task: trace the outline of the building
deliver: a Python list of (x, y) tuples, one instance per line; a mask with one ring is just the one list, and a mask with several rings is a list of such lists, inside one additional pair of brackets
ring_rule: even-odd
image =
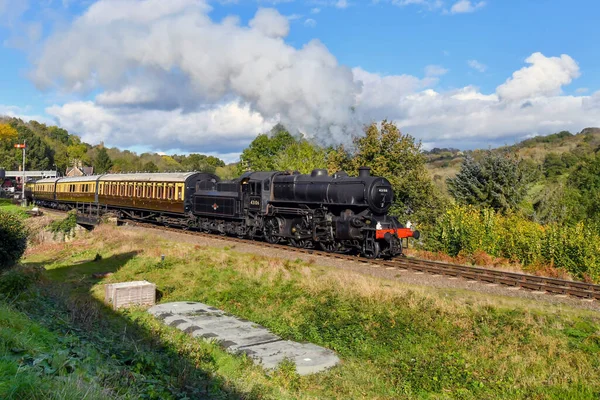
[(67, 168), (65, 176), (70, 177), (84, 176), (88, 176), (93, 175), (93, 167), (85, 167), (80, 164), (72, 167)]

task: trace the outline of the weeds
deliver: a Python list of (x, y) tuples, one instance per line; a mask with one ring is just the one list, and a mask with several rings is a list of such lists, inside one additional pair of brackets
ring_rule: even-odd
[[(395, 282), (383, 281), (344, 271), (332, 270), (297, 260), (289, 261), (165, 241), (152, 236), (121, 229), (104, 227), (77, 243), (65, 243), (42, 252), (32, 251), (28, 262), (50, 261), (46, 277), (64, 284), (54, 288), (63, 292), (66, 300), (54, 300), (62, 311), (50, 313), (33, 304), (31, 313), (41, 320), (48, 320), (53, 330), (77, 332), (77, 337), (92, 343), (102, 356), (97, 362), (101, 385), (120, 395), (203, 398), (214, 396), (256, 398), (557, 398), (586, 399), (600, 395), (600, 381), (596, 372), (600, 367), (600, 325), (597, 317), (582, 312), (544, 306), (537, 303), (450, 292), (409, 288)], [(84, 299), (90, 291), (95, 299), (102, 299), (102, 283), (146, 279), (157, 284), (163, 302), (180, 300), (201, 301), (265, 326), (285, 339), (311, 342), (336, 350), (343, 363), (327, 372), (308, 376), (298, 376), (292, 364), (284, 362), (278, 369), (267, 374), (245, 357), (227, 354), (215, 345), (195, 339), (163, 324), (138, 308), (114, 314), (96, 302)], [(89, 277), (96, 270), (115, 272), (101, 281)], [(165, 254), (168, 268), (159, 268), (161, 254)], [(96, 253), (103, 258), (94, 262)]]

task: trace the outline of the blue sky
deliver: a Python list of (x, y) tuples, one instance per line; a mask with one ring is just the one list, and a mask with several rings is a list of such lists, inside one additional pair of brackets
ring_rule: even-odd
[[(598, 120), (600, 103), (600, 56), (594, 47), (600, 3), (593, 1), (434, 0), (324, 1), (212, 1), (174, 0), (158, 11), (157, 0), (35, 1), (0, 0), (0, 60), (0, 114), (38, 118), (61, 125), (91, 142), (157, 151), (205, 151), (233, 160), (253, 136), (279, 121), (325, 143), (343, 142), (360, 130), (353, 126), (387, 117), (396, 121), (401, 128), (421, 139), (427, 146), (452, 144), (456, 147), (499, 145), (535, 134), (544, 134), (564, 129), (578, 131)], [(142, 43), (151, 47), (163, 42), (176, 54), (136, 53)], [(248, 50), (248, 61), (238, 62), (232, 48)], [(315, 38), (324, 45), (301, 51)], [(201, 63), (214, 59), (219, 69)], [(130, 123), (114, 121), (128, 118)], [(195, 23), (184, 24), (191, 17)]]

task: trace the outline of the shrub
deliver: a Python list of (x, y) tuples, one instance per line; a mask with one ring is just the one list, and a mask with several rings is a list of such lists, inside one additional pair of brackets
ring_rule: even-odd
[(61, 233), (66, 237), (70, 235), (77, 224), (77, 212), (74, 210), (68, 212), (66, 217), (62, 220), (57, 220), (51, 223), (49, 227), (50, 231), (56, 234)]
[(600, 232), (595, 225), (583, 222), (571, 226), (554, 223), (541, 225), (517, 214), (503, 215), (490, 209), (479, 209), (472, 206), (459, 206), (450, 207), (430, 231), (425, 245), (427, 250), (444, 252), (454, 257), (460, 254), (464, 256), (476, 255), (482, 251), (492, 256), (519, 262), (526, 267), (533, 269), (552, 267), (559, 268), (577, 277), (600, 282)]
[(14, 214), (0, 211), (0, 270), (10, 268), (18, 261), (25, 251), (27, 243), (27, 236), (25, 227), (19, 217)]
[(33, 283), (39, 280), (41, 276), (41, 269), (33, 267), (25, 267), (21, 268), (16, 268), (6, 271), (0, 275), (0, 294), (7, 296), (13, 296), (18, 294), (25, 290)]

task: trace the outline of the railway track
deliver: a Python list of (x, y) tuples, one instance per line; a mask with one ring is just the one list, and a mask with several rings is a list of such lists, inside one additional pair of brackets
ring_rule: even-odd
[(488, 283), (521, 288), (533, 291), (549, 294), (570, 296), (590, 300), (600, 300), (600, 285), (525, 274), (471, 266), (431, 261), (407, 257), (403, 257), (391, 260), (384, 260), (378, 259), (374, 260), (350, 255), (331, 253), (314, 249), (296, 248), (287, 245), (271, 244), (264, 242), (257, 242), (252, 240), (192, 231), (129, 220), (119, 220), (119, 222), (135, 226), (139, 226), (182, 233), (231, 242), (260, 245), (285, 251), (319, 256), (368, 264), (373, 267), (403, 270), (409, 270)]
[[(408, 257), (402, 257), (391, 260), (378, 259), (374, 260), (356, 256), (332, 253), (314, 249), (298, 248), (286, 245), (272, 244), (265, 242), (258, 242), (253, 240), (187, 230), (125, 219), (121, 219), (118, 223), (192, 235), (231, 242), (247, 244), (260, 245), (285, 251), (312, 255), (367, 264), (376, 268), (384, 267), (388, 269), (408, 270), (481, 282), (521, 288), (542, 293), (568, 296), (591, 300), (600, 300), (600, 285), (576, 281), (572, 281), (479, 267), (425, 260)], [(87, 221), (85, 216), (81, 222), (85, 224), (91, 225), (93, 221)], [(63, 211), (48, 209), (53, 212), (64, 213)]]

